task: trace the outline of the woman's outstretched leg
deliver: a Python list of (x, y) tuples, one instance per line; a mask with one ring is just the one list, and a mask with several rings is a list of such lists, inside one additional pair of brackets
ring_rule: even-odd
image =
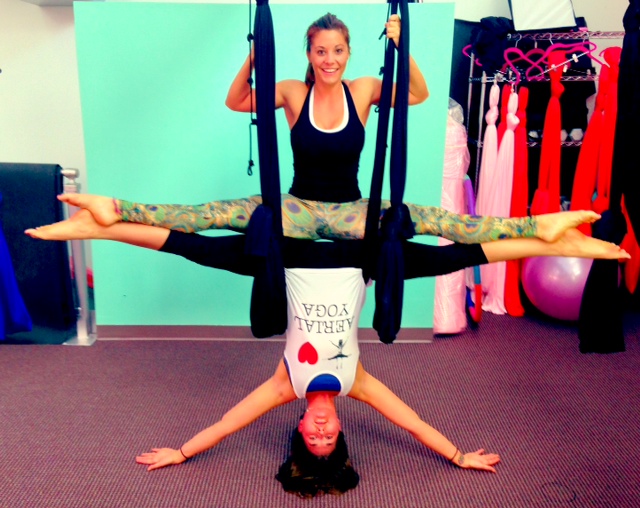
[(617, 245), (587, 236), (576, 229), (568, 229), (559, 239), (553, 242), (547, 242), (537, 238), (509, 239), (503, 241), (483, 243), (482, 248), (489, 263), (532, 257), (550, 256), (575, 257), (598, 259), (629, 259), (630, 255)]
[(189, 234), (141, 224), (117, 223), (107, 226), (99, 225), (89, 210), (81, 209), (70, 219), (39, 228), (25, 230), (26, 234), (36, 239), (65, 241), (70, 240), (109, 240), (181, 256), (201, 265), (228, 271), (236, 274), (253, 276), (256, 272), (256, 259), (245, 253), (245, 235), (234, 235), (222, 237), (209, 237), (196, 234)]
[(86, 194), (61, 194), (58, 199), (71, 205), (90, 211), (99, 225), (109, 226), (118, 222), (143, 224), (190, 233), (212, 229), (224, 229), (238, 231), (246, 230), (253, 211), (262, 203), (261, 196), (232, 200), (215, 201), (199, 205), (156, 205), (142, 204), (130, 201)]
[(24, 233), (35, 239), (65, 241), (70, 240), (110, 240), (155, 250), (159, 250), (165, 243), (171, 230), (139, 224), (116, 223), (109, 226), (105, 226), (98, 223), (93, 215), (89, 210), (81, 209), (69, 219), (39, 228), (27, 229)]
[(554, 242), (562, 237), (567, 230), (575, 228), (584, 223), (592, 223), (599, 219), (600, 215), (592, 211), (579, 211), (561, 212), (530, 217), (505, 218), (464, 215), (456, 214), (437, 207), (426, 207), (409, 204), (410, 213), (417, 233), (443, 237), (458, 243), (483, 243), (499, 240), (519, 238), (537, 238), (547, 242)]

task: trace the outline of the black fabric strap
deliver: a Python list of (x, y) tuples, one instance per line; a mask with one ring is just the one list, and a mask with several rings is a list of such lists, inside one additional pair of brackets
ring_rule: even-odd
[[(402, 203), (406, 180), (408, 108), (409, 82), (409, 54), (410, 26), (407, 0), (391, 1), (391, 14), (396, 14), (399, 8), (402, 25), (402, 32), (398, 48), (398, 56), (390, 164), (390, 177), (391, 205), (384, 215), (380, 232), (381, 242), (376, 269), (376, 306), (374, 314), (373, 326), (382, 342), (389, 343), (394, 342), (401, 325), (405, 271), (403, 248), (405, 240), (412, 237), (414, 233), (408, 208)], [(366, 233), (370, 239), (373, 234), (373, 220), (377, 221), (380, 215), (381, 185), (380, 167), (384, 167), (384, 159), (375, 161)], [(383, 93), (389, 93), (389, 98), (382, 96), (379, 123), (388, 122), (390, 103), (390, 93), (386, 91), (385, 87), (393, 68), (393, 45), (389, 43), (385, 57), (385, 68), (383, 80)], [(379, 124), (376, 154), (383, 153), (386, 142), (386, 132)]]
[(270, 9), (267, 0), (258, 0), (254, 28), (257, 125), (261, 191), (263, 202), (253, 213), (249, 225), (246, 244), (247, 254), (255, 256), (258, 268), (255, 275), (252, 291), (250, 317), (252, 334), (259, 338), (283, 334), (287, 327), (287, 306), (284, 270), (282, 255), (282, 238), (283, 238), (275, 111), (275, 45), (273, 23)]
[[(377, 265), (377, 248), (379, 240), (379, 222), (386, 155), (393, 85), (395, 60), (395, 49), (394, 44), (388, 41), (386, 48), (384, 62), (381, 95), (378, 107), (378, 119), (374, 162), (365, 229), (365, 243), (367, 247), (367, 260), (365, 264), (364, 275), (366, 280), (373, 278)], [(397, 2), (391, 5), (390, 14), (397, 14)]]

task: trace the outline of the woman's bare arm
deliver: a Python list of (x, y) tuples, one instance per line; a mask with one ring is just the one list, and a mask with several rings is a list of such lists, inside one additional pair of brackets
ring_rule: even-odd
[(494, 465), (499, 462), (499, 456), (495, 454), (485, 454), (483, 450), (464, 454), (440, 432), (422, 420), (419, 415), (380, 381), (365, 371), (361, 364), (359, 364), (354, 386), (349, 396), (370, 405), (393, 423), (408, 431), (420, 442), (435, 452), (453, 462), (460, 467), (478, 469), (495, 472)]
[(278, 406), (288, 403), (297, 398), (290, 383), (283, 360), (281, 360), (274, 375), (252, 392), (224, 415), (220, 421), (198, 433), (184, 444), (179, 450), (168, 448), (155, 448), (150, 452), (142, 454), (136, 458), (137, 463), (148, 465), (148, 471), (171, 465), (179, 464), (191, 457), (215, 446), (225, 438), (248, 425), (264, 414)]
[[(382, 80), (372, 77), (363, 77), (355, 79), (351, 82), (350, 87), (361, 118), (365, 124), (368, 116), (368, 108), (372, 105), (378, 105), (380, 100), (382, 87)], [(409, 105), (416, 105), (425, 101), (429, 96), (429, 92), (427, 84), (423, 74), (414, 59), (409, 55)], [(386, 33), (388, 39), (392, 40), (396, 47), (399, 45), (401, 33), (401, 25), (399, 15), (392, 15), (385, 25)], [(392, 108), (395, 104), (396, 86), (394, 82), (392, 93)]]
[(255, 109), (255, 91), (248, 82), (251, 77), (251, 72), (253, 67), (254, 51), (252, 46), (251, 54), (245, 60), (242, 66), (233, 81), (229, 89), (225, 103), (227, 107), (234, 111), (241, 112), (250, 112)]

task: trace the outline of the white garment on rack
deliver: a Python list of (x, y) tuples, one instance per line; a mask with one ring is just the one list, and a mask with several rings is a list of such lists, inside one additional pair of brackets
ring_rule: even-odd
[[(447, 125), (441, 203), (442, 208), (457, 213), (465, 213), (465, 202), (463, 182), (470, 163), (470, 156), (467, 143), (467, 133), (463, 124), (455, 119), (450, 106)], [(466, 329), (467, 321), (465, 306), (466, 287), (465, 282), (465, 271), (461, 270), (453, 273), (436, 277), (434, 314), (433, 327), (434, 333), (447, 334), (459, 333)], [(439, 246), (454, 243), (439, 237)]]

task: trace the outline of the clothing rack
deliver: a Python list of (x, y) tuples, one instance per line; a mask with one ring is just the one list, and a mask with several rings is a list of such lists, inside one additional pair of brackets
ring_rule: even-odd
[[(505, 77), (488, 77), (485, 75), (481, 77), (470, 77), (468, 82), (491, 83), (495, 82), (512, 83), (514, 82), (512, 80)], [(562, 76), (561, 81), (569, 82), (588, 81), (598, 81), (598, 77), (595, 73), (582, 76)], [(520, 82), (538, 82), (551, 81), (547, 76), (543, 77), (538, 77), (527, 79), (529, 80), (524, 79)]]
[(625, 36), (625, 31), (578, 31), (574, 32), (556, 32), (534, 33), (519, 33), (519, 32), (507, 34), (507, 40), (514, 40), (518, 41), (523, 39), (536, 40), (549, 40), (553, 39), (560, 40), (585, 40), (590, 38), (607, 39), (621, 39)]
[[(491, 77), (484, 74), (480, 77), (475, 77), (476, 58), (472, 51), (470, 57), (469, 80), (466, 114), (466, 120), (467, 130), (471, 126), (472, 108), (474, 97), (474, 88), (478, 83), (480, 87), (480, 92), (477, 125), (477, 137), (468, 137), (468, 143), (475, 146), (475, 185), (476, 189), (480, 170), (483, 130), (484, 125), (486, 90), (487, 84), (500, 83), (516, 83), (506, 75), (497, 74)], [(624, 39), (625, 31), (576, 31), (574, 32), (538, 32), (534, 33), (520, 32), (509, 33), (505, 36), (507, 40), (517, 45), (520, 40), (528, 40), (552, 42), (565, 41), (584, 41), (590, 39)], [(561, 81), (566, 82), (597, 82), (599, 78), (595, 72), (583, 75), (572, 75), (562, 76)], [(520, 83), (541, 83), (551, 81), (547, 75), (531, 78), (527, 80), (523, 76)], [(562, 141), (561, 147), (578, 147), (582, 146), (582, 141)], [(541, 146), (538, 141), (530, 141), (527, 146), (532, 147)]]

